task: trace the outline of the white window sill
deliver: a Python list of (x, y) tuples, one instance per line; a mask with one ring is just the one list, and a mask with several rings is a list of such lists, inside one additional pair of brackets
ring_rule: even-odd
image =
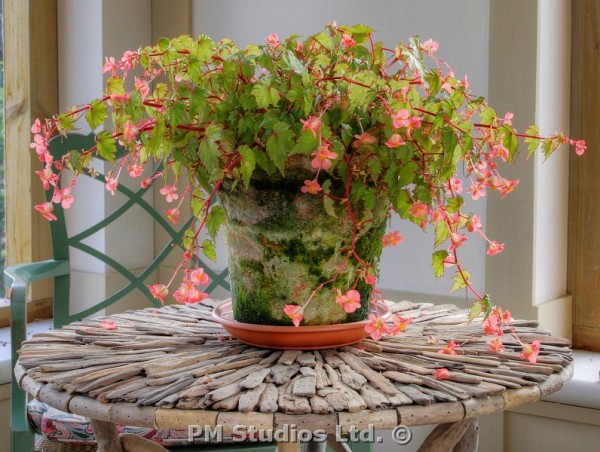
[(552, 402), (600, 410), (600, 353), (580, 350), (573, 350), (575, 363), (573, 378), (559, 391), (542, 398), (543, 401)]

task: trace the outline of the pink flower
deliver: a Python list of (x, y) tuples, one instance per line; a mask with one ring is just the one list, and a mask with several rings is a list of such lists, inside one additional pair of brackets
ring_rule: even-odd
[(113, 321), (110, 321), (106, 319), (103, 319), (100, 324), (100, 326), (102, 329), (109, 330), (116, 330), (119, 328), (115, 325), (117, 324)]
[(203, 268), (198, 268), (191, 272), (190, 277), (191, 282), (196, 285), (202, 285), (204, 286), (209, 284), (210, 280), (208, 276), (205, 272)]
[(294, 326), (298, 327), (303, 319), (303, 307), (296, 305), (284, 305), (284, 312), (293, 322)]
[(64, 190), (56, 189), (54, 190), (52, 202), (58, 204), (59, 202), (64, 209), (69, 209), (75, 198), (70, 194), (71, 188), (67, 186)]
[(149, 285), (147, 286), (150, 291), (150, 292), (154, 298), (158, 299), (163, 305), (168, 294), (168, 289), (165, 285), (161, 284), (155, 284), (153, 285)]
[(137, 78), (139, 77), (134, 77), (134, 85), (136, 90), (140, 92), (143, 101), (148, 95), (150, 89), (147, 81)]
[(495, 352), (499, 352), (503, 351), (503, 347), (502, 340), (498, 337), (495, 338), (486, 342), (490, 345), (490, 350)]
[(152, 181), (152, 179), (150, 178), (146, 178), (142, 180), (140, 184), (141, 188), (145, 189), (149, 187), (151, 185)]
[(450, 249), (451, 252), (461, 246), (464, 242), (468, 240), (468, 238), (464, 235), (460, 234), (456, 232), (452, 232), (450, 235), (451, 244)]
[(395, 133), (385, 142), (386, 146), (392, 148), (396, 148), (402, 145), (405, 145), (406, 143), (402, 138), (400, 134), (396, 133)]
[(105, 64), (104, 64), (102, 69), (102, 73), (110, 72), (114, 74), (116, 72), (117, 68), (114, 57), (105, 57)]
[(135, 124), (130, 121), (126, 121), (123, 125), (123, 137), (126, 141), (130, 142), (134, 141), (138, 133), (138, 128)]
[(485, 196), (486, 195), (485, 186), (482, 184), (472, 184), (467, 191), (470, 193), (473, 200), (477, 200), (481, 197)]
[(504, 244), (499, 243), (495, 241), (492, 241), (489, 246), (489, 247), (487, 251), (487, 255), (493, 256), (498, 254), (502, 252), (504, 248)]
[(44, 190), (48, 190), (52, 186), (56, 186), (58, 179), (58, 175), (55, 174), (50, 167), (46, 167), (41, 171), (37, 171), (34, 173), (38, 174), (42, 182)]
[(304, 181), (304, 185), (305, 186), (301, 187), (301, 192), (306, 193), (312, 194), (314, 195), (321, 191), (322, 191), (322, 189), (319, 183), (315, 180), (306, 180)]
[(576, 154), (580, 156), (581, 155), (585, 152), (587, 148), (585, 140), (578, 140), (576, 141), (571, 139), (569, 143), (572, 145), (575, 145), (576, 150)]
[(280, 41), (278, 36), (276, 33), (273, 33), (269, 34), (266, 40), (267, 45), (275, 47), (277, 47), (280, 45)]
[(166, 197), (166, 201), (170, 203), (171, 202), (178, 199), (179, 197), (177, 193), (177, 189), (175, 186), (165, 185), (164, 187), (159, 190), (160, 194), (161, 194)]
[(46, 220), (53, 221), (57, 220), (57, 217), (52, 213), (54, 209), (54, 206), (49, 202), (44, 202), (44, 203), (36, 205), (34, 208), (43, 215), (43, 216)]
[(42, 125), (40, 120), (38, 119), (40, 118), (36, 118), (33, 124), (30, 129), (32, 134), (37, 134), (41, 132), (42, 130)]
[(376, 284), (376, 280), (375, 275), (371, 274), (367, 274), (369, 275), (366, 275), (364, 279), (365, 279), (366, 284), (373, 286)]
[(411, 323), (413, 319), (411, 317), (405, 318), (399, 315), (395, 315), (393, 319), (392, 332), (393, 335), (396, 335), (400, 333), (400, 332), (404, 332), (409, 324)]
[(483, 227), (482, 226), (481, 220), (479, 216), (475, 214), (473, 214), (469, 219), (467, 223), (467, 230), (470, 232), (474, 232), (479, 230)]
[(356, 43), (351, 36), (345, 33), (343, 33), (342, 37), (342, 41), (341, 41), (344, 48), (347, 49), (352, 47), (356, 45)]
[(520, 180), (518, 179), (514, 180), (502, 179), (502, 182), (500, 190), (501, 192), (501, 198), (504, 199), (509, 193), (513, 191), (515, 187), (519, 184)]
[(411, 205), (411, 206), (408, 211), (409, 214), (416, 218), (424, 217), (424, 216), (428, 215), (430, 209), (428, 205), (422, 202), (416, 202)]
[(390, 334), (390, 329), (386, 323), (381, 317), (377, 317), (371, 313), (368, 318), (369, 320), (365, 327), (365, 331), (369, 334), (373, 340), (379, 340), (385, 335)]
[(113, 195), (118, 186), (118, 180), (109, 176), (106, 176), (106, 182), (105, 186), (106, 190), (110, 192), (112, 196)]
[(141, 176), (143, 169), (140, 165), (136, 164), (131, 164), (133, 165), (128, 166), (128, 170), (130, 177), (135, 178)]
[(457, 355), (455, 349), (457, 346), (453, 340), (450, 340), (443, 349), (439, 350), (438, 353), (443, 354)]
[(354, 135), (355, 140), (353, 143), (353, 147), (358, 148), (364, 145), (374, 144), (377, 142), (377, 138), (367, 132), (365, 132), (359, 135)]
[(448, 182), (448, 188), (446, 192), (449, 195), (458, 194), (462, 193), (463, 189), (463, 181), (455, 177), (452, 177)]
[(306, 120), (301, 119), (300, 121), (303, 125), (303, 130), (310, 130), (315, 137), (320, 130), (322, 125), (322, 122), (320, 118), (315, 116), (311, 116)]
[(30, 145), (30, 149), (35, 149), (37, 154), (41, 157), (48, 152), (48, 143), (45, 137), (39, 134), (35, 134), (34, 136), (34, 140)]
[(523, 344), (523, 348), (520, 357), (527, 360), (532, 363), (536, 363), (538, 355), (540, 351), (540, 340), (534, 340), (532, 344), (528, 345), (529, 344)]
[(320, 169), (329, 170), (332, 165), (331, 159), (334, 159), (338, 157), (338, 154), (330, 151), (327, 145), (321, 145), (318, 150), (313, 152), (311, 155), (314, 155), (315, 157), (311, 162), (311, 167), (316, 169)]
[(438, 380), (444, 380), (449, 379), (450, 375), (448, 369), (444, 368), (439, 368), (435, 370), (435, 378)]
[(400, 109), (396, 114), (392, 115), (392, 125), (394, 129), (395, 130), (396, 130), (402, 127), (408, 127), (410, 124), (409, 117), (410, 115), (407, 109)]
[(336, 303), (344, 309), (346, 313), (352, 313), (361, 306), (360, 295), (358, 291), (352, 289), (347, 291), (345, 295), (341, 293), (340, 289), (337, 289)]
[(431, 39), (428, 39), (428, 40), (422, 43), (421, 46), (422, 51), (423, 51), (429, 55), (431, 55), (439, 49), (439, 44)]
[(179, 212), (178, 208), (171, 208), (164, 211), (164, 212), (167, 217), (173, 224), (177, 224), (179, 220), (180, 216), (180, 212)]
[(385, 247), (394, 246), (394, 247), (398, 245), (404, 241), (404, 237), (400, 235), (399, 231), (394, 231), (392, 232), (384, 235), (383, 238), (383, 246)]

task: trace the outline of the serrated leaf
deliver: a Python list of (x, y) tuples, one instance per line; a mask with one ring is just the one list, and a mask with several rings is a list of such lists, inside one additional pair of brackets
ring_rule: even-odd
[(435, 277), (438, 278), (443, 277), (445, 269), (444, 262), (448, 256), (448, 252), (445, 250), (440, 250), (433, 253), (432, 258), (432, 264), (434, 272)]
[(115, 77), (112, 77), (107, 80), (107, 95), (111, 96), (112, 95), (123, 95), (125, 92), (123, 79)]
[(206, 257), (214, 262), (216, 262), (216, 251), (214, 243), (210, 240), (209, 241), (208, 239), (203, 242), (202, 247), (203, 253)]
[(453, 285), (450, 291), (451, 294), (457, 290), (467, 287), (467, 283), (470, 279), (471, 275), (470, 272), (463, 270), (462, 273), (457, 271), (456, 275), (452, 278), (453, 282)]
[(242, 158), (240, 165), (240, 169), (244, 186), (248, 188), (253, 171), (254, 172), (256, 165), (256, 161), (255, 154), (249, 146), (243, 145), (238, 148), (238, 152), (239, 152)]
[(225, 222), (225, 211), (223, 207), (219, 205), (215, 205), (209, 210), (206, 220), (206, 227), (209, 234), (214, 239), (219, 229)]
[(296, 154), (300, 154), (309, 155), (316, 150), (318, 146), (318, 142), (316, 138), (311, 131), (303, 130), (297, 140), (295, 146), (294, 146), (290, 155)]
[(451, 231), (448, 227), (447, 223), (444, 221), (437, 221), (435, 229), (435, 239), (434, 246), (439, 246), (443, 243), (450, 238)]
[(259, 83), (254, 86), (251, 92), (254, 97), (259, 108), (267, 108), (272, 105), (277, 105), (280, 99), (279, 93), (271, 86), (263, 83)]
[(104, 123), (108, 115), (106, 105), (100, 100), (97, 99), (91, 102), (89, 110), (85, 113), (85, 118), (89, 126), (92, 131), (94, 130)]
[(470, 309), (468, 321), (469, 323), (476, 318), (482, 313), (482, 309), (481, 304), (478, 300), (472, 304)]
[(219, 151), (216, 143), (212, 139), (208, 138), (204, 138), (201, 142), (199, 148), (199, 153), (202, 163), (207, 170), (211, 173), (216, 170), (219, 166)]
[(289, 125), (282, 122), (277, 122), (273, 128), (273, 134), (268, 140), (266, 146), (269, 157), (272, 162), (282, 175), (284, 175), (285, 169), (285, 163), (287, 155), (293, 148), (294, 144), (293, 138), (294, 134)]
[(334, 201), (331, 197), (327, 196), (324, 196), (323, 202), (324, 204), (324, 208), (326, 212), (329, 216), (336, 217), (337, 217), (334, 206)]
[(112, 163), (116, 162), (115, 161), (116, 149), (116, 144), (115, 140), (112, 136), (109, 131), (101, 131), (96, 135), (96, 139), (98, 154), (100, 157)]

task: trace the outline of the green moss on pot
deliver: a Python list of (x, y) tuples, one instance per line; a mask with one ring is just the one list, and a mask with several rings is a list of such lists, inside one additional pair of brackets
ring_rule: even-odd
[[(361, 295), (361, 308), (349, 315), (335, 302), (336, 288), (344, 292), (353, 287), (358, 269), (355, 261), (351, 258), (339, 274), (344, 258), (339, 249), (348, 249), (352, 235), (352, 225), (344, 205), (339, 204), (334, 207), (336, 216), (328, 215), (323, 206), (323, 197), (300, 193), (301, 181), (295, 180), (254, 181), (247, 190), (239, 185), (232, 191), (227, 185), (219, 194), (219, 198), (226, 211), (225, 235), (227, 243), (234, 313), (236, 320), (247, 323), (292, 325), (282, 309), (287, 304), (303, 305), (319, 285), (328, 282), (321, 290), (317, 291), (304, 313), (303, 325), (320, 325), (362, 320), (367, 317), (369, 310), (368, 302), (371, 288), (360, 279), (356, 287)], [(382, 249), (381, 242), (385, 227), (387, 207), (382, 204), (368, 230), (363, 230), (355, 248), (364, 261), (376, 264)], [(352, 207), (359, 214), (359, 207)]]

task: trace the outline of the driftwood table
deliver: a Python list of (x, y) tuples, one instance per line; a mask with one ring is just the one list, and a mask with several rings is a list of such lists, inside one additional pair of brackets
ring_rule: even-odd
[[(346, 445), (335, 442), (336, 435), (373, 428), (390, 429), (429, 424), (440, 424), (425, 441), (420, 450), (477, 450), (477, 417), (537, 400), (543, 395), (557, 391), (572, 376), (573, 366), (569, 342), (538, 328), (534, 321), (514, 321), (513, 325), (522, 341), (528, 343), (538, 338), (542, 344), (536, 365), (520, 358), (521, 345), (508, 334), (503, 335), (504, 352), (491, 352), (480, 320), (467, 324), (468, 311), (452, 306), (402, 302), (391, 304), (393, 312), (414, 319), (405, 332), (378, 342), (367, 340), (353, 346), (317, 351), (278, 351), (247, 346), (231, 337), (211, 319), (211, 306), (170, 306), (127, 313), (73, 323), (59, 330), (38, 334), (23, 343), (15, 370), (20, 386), (33, 396), (56, 408), (92, 418), (100, 451), (121, 451), (115, 423), (142, 427), (188, 429), (192, 426), (229, 435), (240, 431), (240, 425), (266, 432), (301, 430), (325, 434), (333, 450), (346, 450)], [(438, 353), (450, 339), (462, 344), (456, 355)], [(280, 450), (295, 450), (300, 445), (290, 437), (280, 441)], [(449, 370), (447, 379), (436, 379), (436, 368)]]

